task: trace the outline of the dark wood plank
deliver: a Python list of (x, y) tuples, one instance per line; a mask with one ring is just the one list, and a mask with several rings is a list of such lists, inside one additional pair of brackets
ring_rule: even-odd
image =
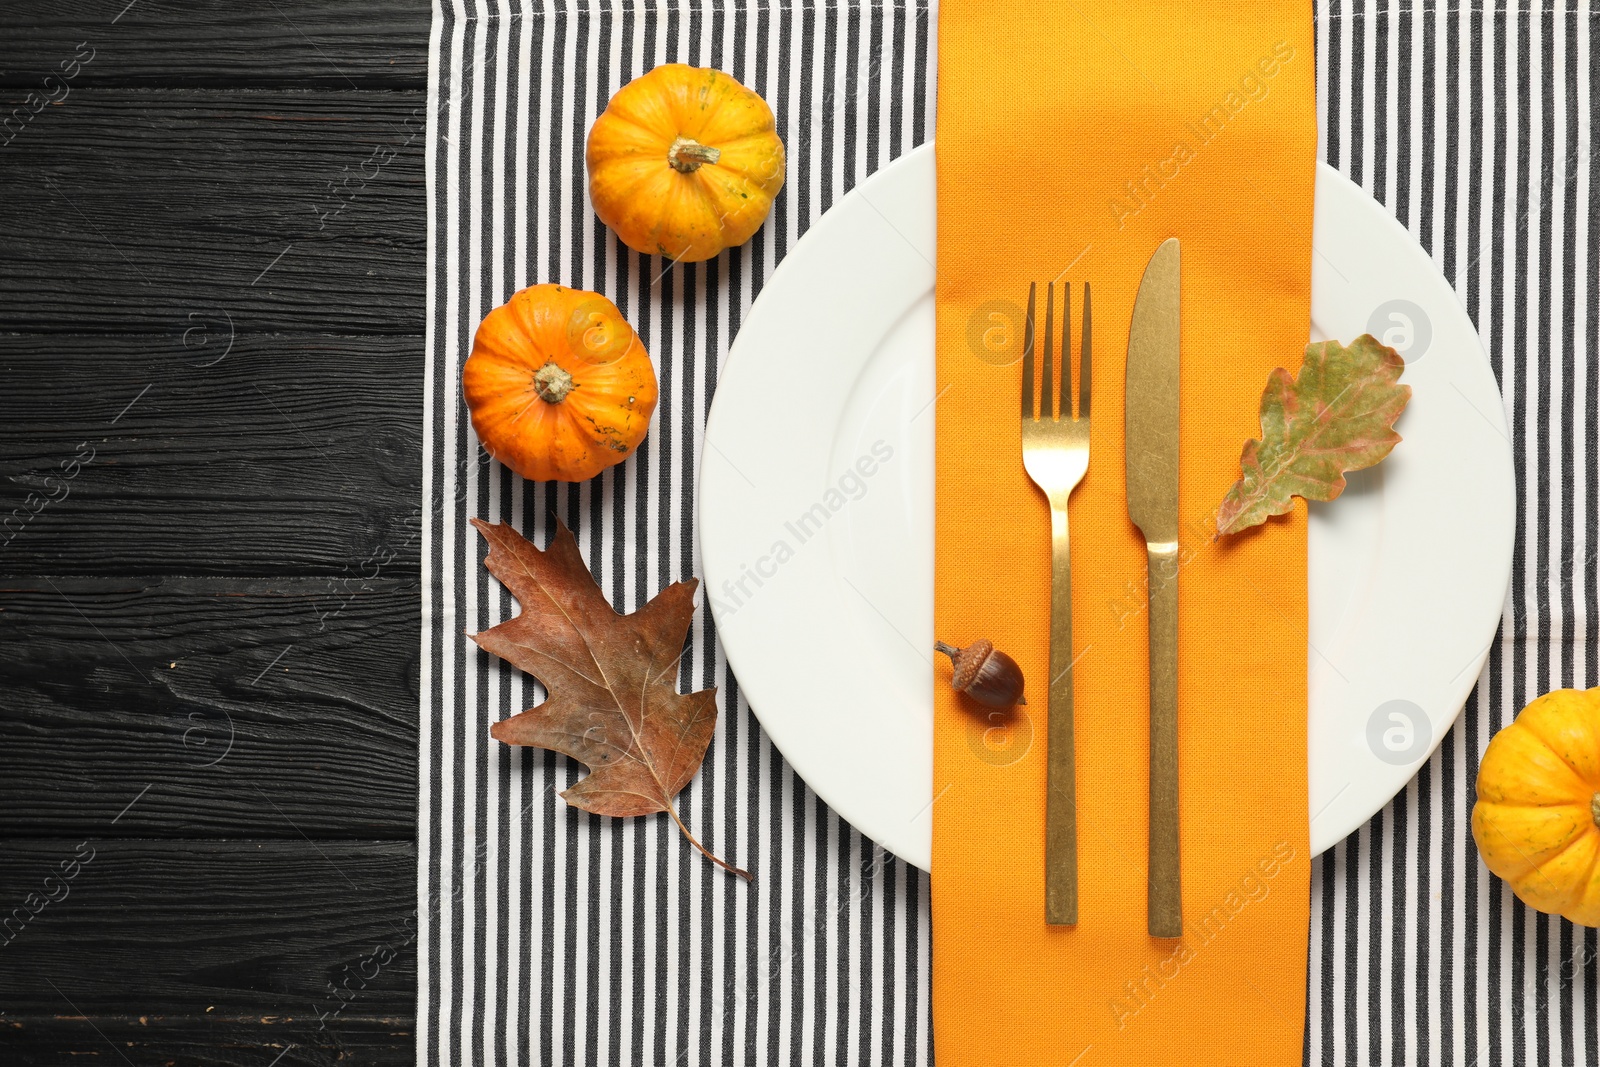
[[(414, 1063), (415, 783), (420, 396), (425, 254), (422, 172), (428, 6), (425, 0), (135, 0), (29, 0), (0, 8), (0, 233), (0, 369), (0, 524), (26, 501), (27, 521), (0, 529), (0, 710), (7, 727), (0, 818), (0, 1063), (311, 1064)], [(69, 883), (44, 881), (85, 844), (95, 855)], [(68, 894), (33, 913), (33, 903), (64, 888)]]
[(196, 317), (187, 331), (168, 335), (0, 335), (0, 362), (7, 384), (0, 392), (0, 575), (299, 574), (347, 575), (378, 558), (388, 574), (417, 574), (420, 546), (423, 343), (418, 337), (258, 335), (231, 332), (226, 318)]
[(0, 1016), (0, 1059), (9, 1067), (58, 1067), (66, 1063), (176, 1067), (412, 1067), (415, 1063), (414, 1019), (409, 1012), (382, 1019), (343, 1014), (329, 1031), (307, 1032), (304, 1019), (279, 1017), (268, 1012), (247, 1012), (235, 1016), (199, 1015), (85, 1016)]
[(93, 57), (69, 81), (73, 89), (95, 86), (192, 86), (370, 88), (426, 88), (430, 7), (424, 0), (276, 0), (258, 5), (228, 0), (11, 0), (0, 9), (0, 39), (6, 42), (0, 87), (34, 89), (74, 68), (61, 66), (87, 44)]
[[(411, 334), (423, 332), (425, 256), (423, 166), (426, 105), (423, 91), (362, 92), (84, 89), (7, 129), (0, 152), (0, 231), (6, 234), (6, 254), (0, 261), (0, 332), (157, 332), (176, 338), (201, 318), (231, 319), (236, 330)], [(9, 114), (23, 97), (0, 93), (0, 115)]]
[(167, 577), (125, 580), (42, 578), (0, 580), (0, 702), (6, 723), (4, 769), (0, 774), (0, 836), (15, 838), (83, 834), (105, 837), (413, 838), (416, 806), (417, 680), (420, 628), (416, 578), (391, 577), (378, 565), (339, 578), (203, 580)]
[[(6, 921), (0, 952), (0, 1034), (14, 1040), (40, 1019), (190, 1016), (216, 1036), (248, 1034), (257, 1047), (271, 1040), (326, 1044), (346, 1021), (357, 1031), (364, 1020), (402, 1021), (409, 1012), (416, 961), (416, 848), (409, 842), (377, 843), (237, 840), (225, 842), (121, 841), (83, 837), (3, 842), (8, 862), (0, 867), (0, 921)], [(58, 1033), (82, 1044), (86, 1036), (64, 1025)]]

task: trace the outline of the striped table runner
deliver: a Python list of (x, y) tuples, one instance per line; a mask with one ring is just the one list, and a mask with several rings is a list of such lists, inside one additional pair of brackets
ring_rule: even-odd
[[(477, 651), (462, 635), (509, 617), (515, 604), (484, 572), (469, 515), (509, 522), (542, 544), (557, 514), (572, 527), (607, 596), (624, 612), (699, 569), (693, 497), (705, 416), (729, 342), (776, 263), (828, 206), (877, 168), (932, 136), (936, 11), (916, 0), (791, 4), (725, 0), (435, 0), (426, 173), (429, 252), (420, 770), (418, 1063), (423, 1065), (646, 1064), (929, 1064), (927, 879), (832, 814), (793, 773), (751, 716), (702, 608), (679, 677), (681, 689), (718, 685), (722, 716), (702, 773), (681, 796), (680, 810), (710, 848), (757, 874), (748, 886), (710, 867), (663, 817), (613, 821), (571, 810), (556, 795), (581, 773), (563, 757), (491, 743), (486, 726), (540, 699), (538, 684)], [(1520, 507), (1511, 600), (1486, 672), (1459, 723), (1406, 791), (1364, 829), (1318, 861), (1313, 880), (1306, 1060), (1312, 1064), (1600, 1064), (1600, 946), (1595, 933), (1528, 911), (1480, 867), (1467, 829), (1474, 767), (1489, 738), (1532, 696), (1559, 685), (1600, 685), (1600, 220), (1591, 99), (1600, 83), (1600, 18), (1583, 8), (1318, 0), (1318, 67), (1324, 158), (1367, 189), (1414, 233), (1461, 295), (1487, 346), (1513, 429)], [(790, 154), (789, 181), (768, 223), (750, 244), (703, 265), (672, 267), (624, 249), (587, 207), (582, 149), (588, 127), (617, 86), (668, 60), (721, 67), (771, 101)], [(582, 486), (527, 484), (487, 461), (470, 433), (456, 383), (478, 319), (519, 287), (547, 280), (607, 293), (636, 326), (656, 362), (663, 392), (655, 427), (635, 458)]]

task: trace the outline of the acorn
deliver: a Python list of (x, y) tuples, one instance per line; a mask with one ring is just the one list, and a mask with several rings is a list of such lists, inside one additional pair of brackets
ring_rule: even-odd
[(1008, 655), (998, 650), (987, 639), (978, 639), (964, 649), (953, 647), (941, 641), (935, 641), (935, 649), (951, 658), (953, 666), (952, 687), (988, 707), (1008, 709), (1027, 702), (1023, 697), (1024, 677), (1019, 665)]

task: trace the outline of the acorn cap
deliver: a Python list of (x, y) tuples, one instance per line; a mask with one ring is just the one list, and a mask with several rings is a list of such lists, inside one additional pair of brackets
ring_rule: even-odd
[(992, 642), (980, 638), (965, 648), (960, 650), (953, 658), (953, 669), (952, 686), (959, 690), (968, 691), (993, 652)]

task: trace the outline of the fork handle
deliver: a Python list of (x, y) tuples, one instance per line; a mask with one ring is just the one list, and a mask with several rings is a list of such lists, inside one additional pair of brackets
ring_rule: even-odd
[(1148, 548), (1150, 708), (1148, 910), (1148, 929), (1151, 937), (1174, 938), (1182, 935), (1181, 893), (1179, 851), (1177, 692), (1178, 566), (1177, 544), (1151, 544)]
[(1046, 922), (1052, 925), (1075, 925), (1078, 920), (1078, 873), (1075, 778), (1070, 542), (1066, 500), (1052, 503), (1052, 553), (1050, 675), (1048, 698), (1046, 844), (1045, 852)]

